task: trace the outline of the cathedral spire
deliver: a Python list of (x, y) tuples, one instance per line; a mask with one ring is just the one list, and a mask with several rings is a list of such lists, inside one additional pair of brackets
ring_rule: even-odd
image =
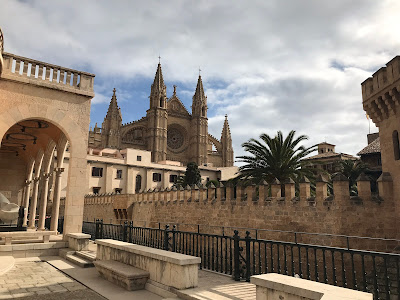
[(195, 93), (193, 97), (193, 104), (197, 103), (201, 103), (206, 102), (206, 97), (204, 91), (201, 75), (199, 75), (197, 84)]
[(228, 116), (226, 115), (225, 114), (225, 119), (223, 127), (221, 136), (221, 140), (225, 139), (227, 140), (231, 139), (231, 134), (228, 120)]
[(113, 94), (111, 99), (110, 104), (108, 109), (106, 118), (109, 117), (115, 112), (120, 110), (117, 103), (116, 93), (116, 89), (114, 87), (113, 92)]
[(161, 63), (159, 62), (153, 83), (151, 87), (151, 91), (154, 92), (162, 92), (165, 87), (163, 77), (161, 66)]

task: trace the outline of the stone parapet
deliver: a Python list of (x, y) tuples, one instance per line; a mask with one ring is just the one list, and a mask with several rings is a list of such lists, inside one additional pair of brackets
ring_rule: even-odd
[(373, 76), (365, 80), (362, 84), (363, 107), (373, 122), (379, 126), (379, 123), (383, 120), (396, 113), (400, 100), (400, 56), (396, 56), (385, 65), (387, 66), (381, 68), (373, 74)]
[(3, 52), (2, 55), (3, 59), (2, 66), (3, 64), (1, 78), (40, 86), (53, 89), (60, 90), (85, 96), (90, 97), (94, 97), (94, 93), (93, 88), (95, 75), (90, 73), (75, 70), (47, 63), (24, 57), (9, 53)]
[(279, 299), (304, 300), (337, 300), (344, 299), (348, 300), (352, 299), (357, 300), (372, 300), (373, 296), (372, 294), (339, 287), (321, 283), (299, 278), (272, 273), (269, 274), (253, 276), (251, 278), (251, 283), (256, 285), (256, 300)]
[(154, 281), (168, 288), (185, 289), (198, 286), (198, 265), (202, 262), (200, 258), (143, 246), (112, 240), (104, 239), (106, 240), (96, 240), (97, 246), (97, 255), (96, 260), (114, 260), (149, 272), (150, 276), (149, 279)]

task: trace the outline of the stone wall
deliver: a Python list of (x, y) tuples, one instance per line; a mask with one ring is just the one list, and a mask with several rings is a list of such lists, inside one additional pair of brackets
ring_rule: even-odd
[[(371, 195), (369, 181), (358, 181), (359, 196), (349, 196), (348, 181), (340, 176), (333, 182), (334, 196), (327, 196), (327, 182), (317, 182), (316, 197), (310, 197), (310, 184), (305, 182), (300, 185), (300, 197), (295, 197), (294, 184), (285, 184), (285, 197), (281, 197), (280, 185), (243, 186), (202, 189), (197, 188), (177, 190), (176, 189), (127, 195), (86, 196), (85, 200), (84, 219), (101, 218), (108, 222), (111, 218), (115, 224), (124, 221), (126, 216), (137, 226), (157, 227), (167, 224), (178, 224), (178, 230), (198, 230), (198, 223), (202, 232), (233, 235), (233, 228), (250, 228), (265, 229), (270, 231), (257, 230), (257, 237), (262, 238), (294, 241), (293, 231), (301, 232), (363, 236), (399, 239), (399, 234), (395, 227), (396, 217), (391, 193), (392, 185), (390, 174), (384, 173), (378, 181), (380, 195)], [(297, 242), (312, 243), (347, 247), (346, 238), (302, 234), (297, 234)], [(385, 250), (393, 250), (398, 244), (380, 241), (353, 239), (350, 240), (350, 248)], [(290, 233), (275, 232), (270, 230), (291, 231)], [(250, 230), (252, 236), (256, 236), (255, 230)], [(245, 229), (240, 229), (241, 235), (245, 234)], [(274, 196), (268, 197), (269, 192)]]

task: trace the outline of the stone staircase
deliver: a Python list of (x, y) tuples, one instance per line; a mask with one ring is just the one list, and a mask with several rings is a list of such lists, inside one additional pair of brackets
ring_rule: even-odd
[(61, 249), (59, 255), (60, 256), (69, 261), (79, 266), (80, 267), (85, 268), (94, 267), (93, 261), (97, 260), (96, 259), (96, 253), (93, 251), (87, 250), (77, 251), (67, 248), (69, 249)]

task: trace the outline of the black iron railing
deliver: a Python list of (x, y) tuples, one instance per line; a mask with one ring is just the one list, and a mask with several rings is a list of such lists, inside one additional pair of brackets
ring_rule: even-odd
[(294, 242), (287, 242), (255, 238), (251, 238), (249, 230), (243, 238), (236, 229), (233, 236), (184, 231), (179, 231), (175, 227), (155, 228), (135, 227), (132, 223), (116, 224), (104, 224), (101, 219), (94, 222), (83, 222), (83, 232), (91, 235), (92, 239), (108, 238), (199, 257), (201, 258), (200, 268), (232, 275), (235, 280), (242, 280), (249, 281), (251, 276), (273, 272), (353, 289), (373, 293), (375, 299), (392, 299), (400, 296), (400, 254), (395, 254), (316, 245)]

